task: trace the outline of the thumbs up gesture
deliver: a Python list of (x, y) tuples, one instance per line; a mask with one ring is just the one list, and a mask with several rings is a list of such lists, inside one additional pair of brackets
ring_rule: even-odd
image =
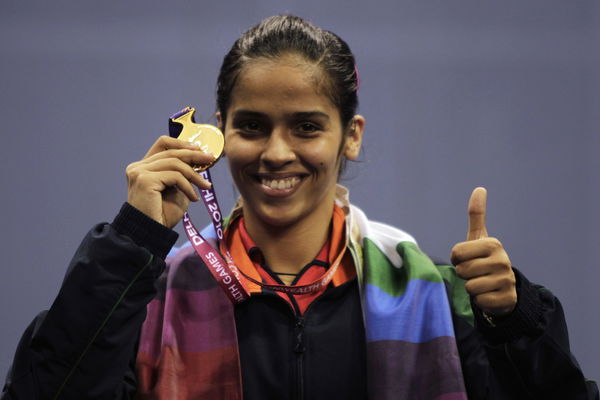
[(456, 267), (456, 272), (459, 277), (465, 280), (465, 288), (472, 298), (477, 307), (486, 314), (492, 316), (503, 316), (513, 311), (517, 303), (516, 280), (509, 257), (499, 240), (488, 236), (486, 225), (486, 206), (487, 194), (486, 189), (478, 186), (473, 192), (469, 201), (468, 210), (469, 222), (466, 242), (457, 243), (452, 249), (451, 258), (452, 262)]

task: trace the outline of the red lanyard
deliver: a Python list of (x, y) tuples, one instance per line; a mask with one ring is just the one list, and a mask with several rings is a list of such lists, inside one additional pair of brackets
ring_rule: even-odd
[[(249, 292), (240, 278), (240, 273), (246, 279), (266, 289), (296, 295), (316, 292), (326, 287), (332, 279), (340, 264), (347, 248), (345, 244), (330, 268), (318, 279), (309, 284), (292, 286), (275, 284), (266, 284), (256, 280), (246, 274), (235, 266), (233, 259), (223, 240), (223, 225), (222, 214), (213, 187), (201, 191), (203, 201), (211, 218), (223, 256), (209, 244), (200, 234), (193, 224), (187, 212), (185, 213), (182, 221), (185, 233), (195, 250), (211, 273), (234, 304), (242, 302), (250, 296)], [(212, 183), (209, 171), (200, 171), (201, 176)]]

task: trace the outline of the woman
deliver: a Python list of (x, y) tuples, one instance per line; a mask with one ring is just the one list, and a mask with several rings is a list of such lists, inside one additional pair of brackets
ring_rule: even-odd
[(244, 399), (424, 399), (599, 398), (595, 384), (586, 382), (569, 349), (561, 306), (551, 293), (529, 283), (512, 265), (499, 240), (487, 237), (485, 225), (485, 190), (477, 188), (470, 199), (468, 239), (451, 250), (454, 266), (434, 265), (418, 248), (410, 235), (386, 225), (369, 221), (361, 211), (348, 203), (346, 190), (336, 184), (344, 162), (358, 157), (365, 125), (364, 117), (356, 114), (358, 75), (350, 48), (338, 37), (291, 15), (270, 17), (243, 34), (224, 59), (218, 81), (217, 120), (225, 135), (225, 152), (241, 199), (229, 219), (223, 240), (212, 243), (234, 260), (248, 298), (235, 304), (210, 273), (193, 247), (183, 248), (166, 265), (163, 260), (177, 237), (171, 229), (184, 215), (190, 201), (200, 200), (194, 186), (206, 191), (211, 186), (192, 166), (211, 164), (213, 157), (184, 142), (167, 137), (159, 138), (142, 160), (127, 167), (128, 201), (112, 223), (96, 226), (80, 245), (55, 304), (29, 326), (21, 341), (3, 398), (153, 398), (176, 399), (209, 398)]

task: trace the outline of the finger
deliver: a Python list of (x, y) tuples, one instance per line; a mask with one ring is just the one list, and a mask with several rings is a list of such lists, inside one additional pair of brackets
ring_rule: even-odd
[(451, 261), (454, 266), (466, 261), (477, 258), (483, 258), (491, 256), (495, 252), (503, 249), (503, 244), (496, 238), (492, 237), (488, 237), (475, 241), (469, 241), (458, 243), (452, 248), (451, 255)]
[(137, 193), (143, 196), (149, 196), (153, 194), (165, 192), (172, 188), (177, 188), (187, 197), (192, 201), (196, 201), (199, 200), (199, 196), (194, 189), (190, 181), (177, 171), (161, 171), (157, 172), (153, 171), (143, 171), (137, 175), (135, 179), (131, 182), (132, 188), (131, 193)]
[(212, 183), (207, 180), (200, 175), (200, 174), (195, 171), (194, 172), (194, 173), (190, 179), (189, 179), (192, 183), (198, 187), (203, 190), (207, 190), (211, 188), (212, 187)]
[(157, 178), (161, 180), (165, 188), (176, 186), (190, 201), (198, 201), (200, 198), (198, 194), (194, 189), (192, 185), (189, 180), (185, 178), (185, 176), (180, 173), (176, 171), (164, 171), (155, 173), (159, 175)]
[(505, 291), (511, 289), (514, 285), (514, 280), (510, 281), (510, 275), (501, 275), (503, 276), (489, 275), (483, 276), (471, 279), (465, 282), (465, 288), (471, 296), (476, 296), (478, 295), (496, 291)]
[(191, 166), (177, 159), (160, 159), (153, 162), (138, 162), (130, 164), (126, 170), (127, 181), (130, 187), (145, 188), (141, 190), (161, 191), (165, 189), (167, 185), (159, 179), (160, 175), (156, 175), (165, 172), (177, 172), (194, 185), (203, 190), (207, 190), (211, 188), (212, 184), (202, 176), (195, 171)]
[(501, 291), (497, 290), (480, 294), (473, 297), (474, 301), (478, 308), (485, 312), (487, 314), (494, 316), (500, 316), (505, 315), (513, 311), (517, 302), (517, 298), (516, 291), (512, 290), (508, 291)]
[(468, 214), (469, 218), (467, 238), (468, 241), (481, 239), (488, 236), (486, 226), (486, 210), (487, 192), (485, 188), (481, 187), (476, 187), (472, 193), (468, 205)]
[(499, 288), (495, 280), (488, 276), (476, 277), (478, 278), (471, 279), (465, 282), (465, 289), (469, 294), (471, 296), (475, 297), (482, 294), (498, 290)]
[(152, 155), (139, 161), (142, 164), (147, 164), (163, 159), (177, 159), (191, 166), (201, 165), (203, 166), (212, 164), (215, 160), (214, 156), (209, 153), (205, 153), (197, 149), (194, 150), (190, 149), (169, 149)]
[(201, 152), (200, 148), (196, 145), (189, 143), (189, 142), (163, 135), (158, 138), (153, 144), (144, 157), (147, 158), (164, 151), (172, 149), (184, 149), (200, 151)]
[(212, 186), (211, 183), (204, 178), (193, 169), (193, 167), (179, 159), (175, 158), (168, 158), (166, 159), (158, 159), (154, 161), (138, 165), (137, 168), (141, 171), (157, 172), (168, 171), (176, 171), (180, 173), (188, 180), (197, 186), (204, 190), (208, 189)]
[(459, 277), (466, 280), (482, 276), (493, 274), (497, 276), (507, 274), (512, 276), (513, 275), (508, 258), (500, 255), (488, 258), (479, 258), (463, 262), (456, 266), (456, 272)]
[(473, 260), (467, 261), (457, 265), (456, 270), (457, 275), (462, 279), (467, 280), (476, 278), (488, 275), (492, 273), (496, 270), (495, 266), (490, 265), (489, 261), (485, 259), (475, 259)]

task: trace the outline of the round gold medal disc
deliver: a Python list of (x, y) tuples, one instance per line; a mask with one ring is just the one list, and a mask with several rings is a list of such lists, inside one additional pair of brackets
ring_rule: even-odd
[(180, 123), (183, 128), (177, 139), (182, 140), (197, 146), (203, 151), (211, 154), (215, 157), (214, 161), (206, 165), (200, 165), (194, 166), (194, 170), (199, 172), (209, 168), (219, 159), (223, 152), (224, 146), (224, 137), (221, 131), (215, 126), (207, 124), (198, 124), (193, 121), (193, 116), (195, 112), (195, 108), (188, 107), (187, 112), (172, 120), (173, 122)]

